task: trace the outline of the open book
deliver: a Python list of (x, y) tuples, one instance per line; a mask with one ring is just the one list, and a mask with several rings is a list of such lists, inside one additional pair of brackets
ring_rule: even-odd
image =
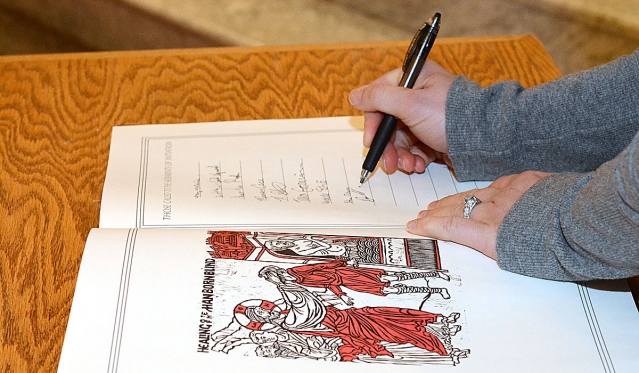
[(86, 243), (58, 372), (229, 372), (259, 370), (290, 370), (367, 372), (443, 370), (460, 372), (519, 371), (635, 372), (639, 342), (639, 316), (624, 282), (588, 284), (561, 283), (528, 278), (500, 270), (493, 261), (466, 247), (407, 234), (402, 227), (432, 200), (487, 185), (457, 182), (445, 166), (434, 164), (422, 175), (376, 173), (360, 188), (358, 179), (364, 154), (361, 144), (362, 118), (341, 117), (298, 120), (249, 121), (176, 125), (128, 126), (114, 128), (99, 227), (92, 231)]

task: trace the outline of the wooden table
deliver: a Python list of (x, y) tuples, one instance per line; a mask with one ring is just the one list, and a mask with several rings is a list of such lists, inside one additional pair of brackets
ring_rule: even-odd
[[(0, 371), (23, 372), (54, 372), (57, 367), (85, 240), (90, 229), (98, 226), (101, 193), (106, 170), (111, 129), (115, 125), (135, 123), (171, 123), (251, 119), (319, 117), (359, 114), (348, 104), (347, 97), (351, 89), (369, 82), (383, 73), (401, 65), (408, 41), (385, 43), (280, 47), (203, 49), (0, 57), (0, 329)], [(559, 77), (560, 73), (539, 41), (532, 36), (491, 38), (439, 39), (430, 57), (457, 74), (463, 74), (484, 85), (500, 80), (517, 79), (527, 87)]]

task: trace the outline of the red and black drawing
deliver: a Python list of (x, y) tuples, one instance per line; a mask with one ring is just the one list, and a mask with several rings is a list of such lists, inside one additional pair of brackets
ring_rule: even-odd
[[(262, 268), (258, 275), (270, 282), (286, 282), (299, 284), (308, 287), (327, 289), (347, 305), (353, 305), (353, 299), (343, 291), (343, 287), (359, 292), (382, 296), (390, 294), (425, 293), (424, 301), (428, 299), (432, 294), (440, 294), (443, 299), (451, 298), (446, 288), (429, 286), (427, 279), (432, 278), (439, 278), (449, 282), (450, 278), (445, 272), (440, 270), (406, 272), (408, 271), (388, 271), (384, 269), (351, 265), (343, 259), (337, 259), (324, 263), (317, 263), (293, 267), (285, 269), (276, 265), (269, 265)], [(422, 286), (406, 285), (402, 281), (421, 279), (426, 280)], [(323, 297), (325, 301), (330, 302), (330, 297)]]
[[(418, 308), (372, 305), (354, 306), (355, 303), (370, 302), (370, 295), (382, 297), (393, 294), (401, 295), (402, 281), (424, 281), (423, 292), (428, 297), (432, 293), (440, 294), (443, 299), (450, 298), (445, 288), (427, 286), (430, 280), (446, 283), (450, 280), (449, 275), (442, 270), (418, 271), (388, 271), (375, 267), (357, 267), (343, 259), (334, 259), (327, 262), (296, 266), (265, 265), (258, 269), (256, 278), (267, 281), (263, 288), (276, 290), (277, 300), (258, 297), (237, 299), (227, 325), (210, 335), (211, 351), (229, 353), (240, 346), (248, 345), (255, 355), (273, 358), (308, 359), (331, 361), (406, 364), (439, 364), (458, 365), (461, 359), (468, 357), (470, 350), (455, 347), (452, 340), (462, 328), (459, 324), (460, 314), (456, 312), (443, 313), (431, 312)], [(343, 288), (349, 289), (357, 299), (346, 295)], [(326, 297), (327, 291), (336, 297), (337, 302)]]
[(209, 254), (216, 259), (227, 259), (295, 262), (304, 261), (325, 261), (340, 259), (365, 264), (378, 264), (434, 270), (440, 269), (439, 254), (436, 241), (428, 239), (376, 237), (365, 237), (322, 235), (292, 234), (260, 232), (210, 231), (206, 241), (210, 248)]

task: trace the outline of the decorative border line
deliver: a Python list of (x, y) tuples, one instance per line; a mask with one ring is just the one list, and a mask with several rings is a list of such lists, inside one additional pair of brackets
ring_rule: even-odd
[(109, 361), (107, 369), (107, 373), (116, 373), (118, 369), (124, 324), (131, 272), (133, 254), (138, 231), (137, 229), (130, 229), (128, 233), (124, 252), (117, 303), (109, 357)]
[(149, 150), (148, 152), (149, 144), (149, 138), (141, 138), (141, 149), (139, 173), (138, 190), (137, 195), (136, 216), (135, 227), (139, 228), (143, 227), (144, 211), (145, 201), (148, 170), (148, 166)]
[(577, 286), (584, 310), (586, 318), (592, 334), (594, 343), (597, 349), (602, 365), (604, 373), (616, 373), (615, 369), (607, 347), (605, 341), (603, 334), (596, 316), (596, 313), (591, 300), (588, 287), (582, 282), (578, 282)]

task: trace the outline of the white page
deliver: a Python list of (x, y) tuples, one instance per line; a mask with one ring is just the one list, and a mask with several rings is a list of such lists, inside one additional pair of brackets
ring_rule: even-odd
[(223, 122), (176, 125), (124, 126), (114, 128), (101, 208), (100, 227), (108, 228), (209, 227), (213, 226), (308, 227), (400, 227), (413, 218), (432, 201), (447, 195), (482, 186), (486, 183), (458, 183), (444, 165), (432, 164), (426, 173), (409, 175), (399, 172), (388, 175), (378, 169), (364, 186), (359, 187), (359, 177), (364, 154), (362, 139), (363, 117), (337, 117), (330, 118)]
[[(243, 345), (231, 338), (225, 339), (226, 353), (213, 350), (210, 336), (222, 331), (233, 321), (235, 306), (249, 299), (276, 300), (280, 295), (276, 286), (255, 274), (266, 262), (217, 260), (211, 268), (211, 247), (206, 240), (213, 234), (201, 229), (186, 230), (154, 229), (131, 230), (97, 229), (91, 232), (83, 257), (58, 372), (120, 372), (229, 372), (291, 370), (350, 372), (386, 372), (390, 369), (405, 372), (441, 371), (470, 372), (635, 372), (639, 362), (636, 352), (639, 345), (639, 317), (628, 291), (604, 291), (576, 284), (538, 280), (499, 270), (494, 262), (473, 251), (454, 244), (439, 243), (440, 266), (451, 278), (447, 281), (441, 278), (411, 280), (405, 283), (447, 288), (450, 295), (449, 300), (433, 293), (421, 310), (448, 315), (456, 311), (461, 315), (455, 323), (462, 328), (450, 338), (452, 346), (471, 351), (454, 366), (446, 359), (425, 359), (416, 365), (402, 365), (395, 358), (411, 360), (407, 350), (387, 348), (395, 354), (393, 359), (381, 357), (374, 359), (363, 356), (352, 362), (315, 361), (310, 358), (268, 358), (255, 356), (256, 343), (247, 342), (244, 334), (233, 334)], [(423, 293), (380, 296), (344, 289), (354, 300), (353, 308), (369, 306), (418, 309)], [(353, 230), (328, 230), (321, 233), (337, 235), (353, 234)], [(386, 230), (395, 237), (409, 237), (401, 230)], [(357, 230), (357, 235), (370, 236), (374, 230)], [(215, 272), (214, 281), (204, 276)], [(361, 267), (389, 268), (365, 264)], [(292, 263), (277, 264), (287, 269)]]

